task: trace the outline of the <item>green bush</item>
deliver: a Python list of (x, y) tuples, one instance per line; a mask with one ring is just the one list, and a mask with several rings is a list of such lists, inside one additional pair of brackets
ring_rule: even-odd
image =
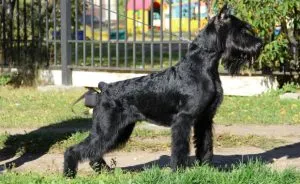
[[(297, 58), (293, 58), (293, 54), (289, 50), (289, 46), (299, 42), (300, 16), (299, 17), (300, 1), (298, 0), (255, 0), (251, 1), (247, 0), (228, 0), (229, 4), (233, 7), (233, 13), (238, 17), (248, 22), (252, 25), (259, 36), (264, 39), (265, 46), (259, 58), (258, 57), (259, 63), (255, 66), (255, 69), (268, 68), (272, 70), (280, 70), (281, 66), (285, 65), (294, 70), (300, 69), (296, 62), (291, 60), (300, 60)], [(281, 27), (281, 31), (279, 35), (274, 35), (275, 27)], [(225, 0), (221, 0), (217, 2), (220, 8), (225, 2)]]
[(283, 92), (290, 92), (294, 93), (298, 91), (296, 90), (300, 88), (299, 84), (296, 84), (293, 82), (289, 83), (284, 84), (282, 88)]
[(2, 74), (1, 76), (0, 74), (0, 86), (3, 86), (7, 84), (11, 79), (11, 75), (6, 74)]

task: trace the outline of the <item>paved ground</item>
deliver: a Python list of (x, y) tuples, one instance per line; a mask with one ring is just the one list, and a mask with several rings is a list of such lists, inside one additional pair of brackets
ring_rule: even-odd
[[(242, 161), (245, 162), (252, 158), (260, 158), (274, 168), (278, 169), (282, 169), (290, 167), (295, 167), (300, 170), (300, 125), (274, 125), (270, 126), (248, 125), (237, 125), (227, 126), (219, 125), (215, 127), (215, 134), (229, 133), (235, 135), (248, 135), (246, 134), (266, 136), (272, 138), (283, 139), (287, 141), (286, 145), (281, 146), (270, 150), (264, 150), (259, 148), (253, 147), (223, 148), (216, 148), (213, 163), (218, 167), (224, 167), (231, 164), (236, 164)], [(121, 151), (108, 154), (105, 158), (108, 164), (114, 167), (119, 167), (131, 170), (134, 169), (142, 169), (146, 167), (150, 167), (152, 165), (167, 166), (170, 159), (170, 151), (148, 152), (144, 151), (132, 152), (119, 152)], [(12, 160), (22, 163), (22, 164), (14, 170), (21, 171), (52, 172), (61, 172), (62, 168), (63, 158), (63, 154), (47, 154), (43, 155), (27, 155), (18, 160), (18, 157), (7, 160), (5, 158), (1, 158), (0, 166), (1, 165)], [(20, 129), (1, 129), (0, 133), (7, 132), (13, 134), (20, 133), (24, 133), (24, 130)], [(87, 163), (84, 163), (79, 165), (79, 172), (87, 172), (91, 171)], [(159, 127), (154, 126), (147, 126), (143, 128), (155, 129)], [(26, 129), (25, 132), (30, 132), (34, 129)], [(194, 159), (193, 154), (191, 154), (191, 159)], [(191, 149), (191, 153), (195, 152)], [(64, 131), (60, 129), (59, 131)]]

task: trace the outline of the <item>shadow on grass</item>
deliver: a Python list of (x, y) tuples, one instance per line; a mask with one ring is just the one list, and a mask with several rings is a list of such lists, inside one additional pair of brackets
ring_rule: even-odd
[[(0, 150), (0, 162), (6, 160), (13, 159), (7, 162), (0, 166), (0, 171), (9, 168), (14, 167), (18, 167), (22, 165), (27, 162), (37, 159), (47, 153), (52, 146), (57, 143), (67, 139), (74, 133), (80, 131), (85, 131), (91, 128), (91, 118), (80, 118), (78, 119), (73, 119), (50, 125), (42, 127), (36, 130), (23, 134), (9, 135), (5, 142), (4, 141), (3, 149)], [(17, 158), (13, 160), (14, 156), (22, 155)]]
[[(213, 166), (224, 171), (231, 171), (233, 167), (233, 166), (238, 165), (241, 163), (246, 163), (250, 162), (254, 160), (259, 160), (263, 162), (264, 163), (271, 163), (275, 162), (273, 161), (282, 157), (287, 157), (287, 159), (299, 158), (300, 156), (300, 142), (288, 145), (278, 147), (264, 152), (263, 153), (253, 154), (237, 155), (239, 154), (233, 155), (214, 155), (213, 160)], [(146, 169), (147, 168), (151, 168), (152, 166), (165, 167), (169, 167), (170, 160), (170, 156), (166, 155), (162, 155), (159, 159), (148, 162), (143, 164), (127, 167), (121, 168), (130, 171), (141, 171)], [(194, 163), (195, 160), (195, 156), (190, 156), (191, 163)]]

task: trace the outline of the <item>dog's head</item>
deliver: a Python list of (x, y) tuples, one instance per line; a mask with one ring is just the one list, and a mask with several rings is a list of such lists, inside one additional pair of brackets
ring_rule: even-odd
[(246, 22), (241, 20), (234, 16), (230, 14), (230, 9), (226, 4), (216, 16), (211, 19), (208, 24), (206, 28), (206, 32), (211, 35), (214, 35), (216, 43), (214, 43), (215, 47), (222, 55), (222, 60), (224, 64), (226, 69), (232, 74), (237, 74), (243, 65), (243, 64), (251, 62), (253, 58), (255, 59), (260, 53), (263, 44), (260, 38), (256, 37), (251, 25)]

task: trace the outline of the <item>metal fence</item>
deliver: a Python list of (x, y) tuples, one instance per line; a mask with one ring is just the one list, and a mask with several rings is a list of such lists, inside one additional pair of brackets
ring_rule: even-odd
[(62, 1), (52, 0), (4, 0), (0, 1), (1, 21), (0, 25), (2, 50), (0, 49), (3, 65), (23, 65), (25, 57), (28, 63), (42, 63), (47, 66), (63, 68), (63, 84), (70, 84), (70, 72), (77, 69), (92, 70), (110, 70), (143, 72), (160, 70), (173, 65), (178, 62), (187, 50), (189, 43), (179, 38), (192, 39), (201, 27), (207, 23), (207, 11), (206, 4), (197, 0), (73, 0), (66, 0)]
[(0, 65), (9, 66), (26, 65), (30, 63), (43, 62), (47, 61), (47, 49), (43, 46), (43, 42), (45, 29), (41, 29), (44, 23), (43, 18), (43, 10), (41, 1), (15, 0), (1, 0), (0, 3), (0, 58)]
[[(63, 40), (63, 29), (61, 33), (61, 44), (67, 43), (70, 48), (64, 48), (71, 51), (72, 55), (66, 55), (61, 57), (71, 57), (71, 59), (64, 58), (63, 60), (73, 61), (68, 64), (68, 68), (75, 69), (90, 69), (138, 71), (149, 71), (160, 70), (177, 63), (188, 48), (188, 43), (181, 41), (178, 37), (185, 37), (191, 40), (201, 26), (206, 21), (206, 17), (201, 17), (201, 2), (193, 0), (193, 10), (192, 7), (192, 0), (175, 0), (171, 1), (155, 0), (146, 0), (142, 1), (136, 0), (120, 0), (110, 1), (100, 0), (96, 2), (92, 0), (88, 1), (85, 0), (81, 3), (75, 0), (74, 13), (74, 20), (70, 26), (73, 37), (71, 39), (69, 34), (65, 34), (67, 40)], [(68, 13), (61, 10), (62, 22), (69, 22), (72, 20), (63, 20), (63, 13)], [(53, 41), (49, 40), (56, 47), (55, 37)], [(55, 54), (54, 65), (58, 64)], [(54, 24), (56, 19), (52, 19)]]

